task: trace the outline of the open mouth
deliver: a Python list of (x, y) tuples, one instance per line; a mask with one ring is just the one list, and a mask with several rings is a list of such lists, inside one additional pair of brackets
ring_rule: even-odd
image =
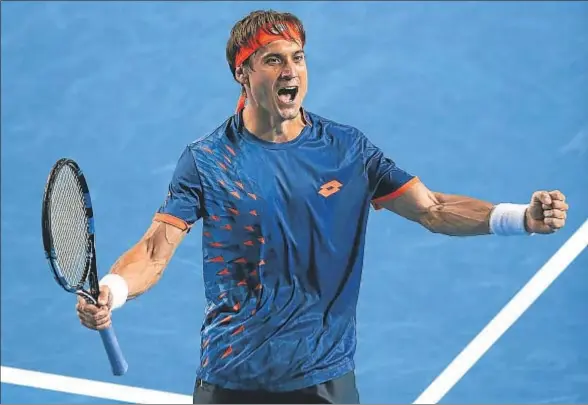
[(278, 94), (278, 99), (283, 103), (293, 103), (297, 95), (298, 91), (298, 86), (287, 86), (289, 87), (285, 87), (278, 89), (277, 96)]

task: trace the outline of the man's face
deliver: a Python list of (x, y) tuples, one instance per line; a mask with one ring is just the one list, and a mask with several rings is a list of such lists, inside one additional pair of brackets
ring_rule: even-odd
[(248, 78), (251, 95), (251, 102), (257, 105), (257, 107), (267, 111), (270, 116), (278, 116), (285, 120), (293, 119), (298, 116), (302, 103), (307, 91), (307, 72), (304, 52), (299, 43), (286, 40), (277, 40), (258, 50), (250, 60), (251, 69), (248, 70)]

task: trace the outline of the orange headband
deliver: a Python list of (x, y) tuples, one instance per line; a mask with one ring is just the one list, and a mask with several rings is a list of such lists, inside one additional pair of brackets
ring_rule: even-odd
[[(259, 30), (253, 39), (253, 40), (238, 50), (235, 60), (235, 67), (238, 67), (258, 49), (274, 41), (282, 39), (294, 40), (302, 43), (301, 38), (296, 26), (291, 23), (288, 22), (284, 23), (280, 23), (268, 26)], [(240, 112), (244, 108), (246, 96), (243, 91), (238, 100), (236, 112)]]

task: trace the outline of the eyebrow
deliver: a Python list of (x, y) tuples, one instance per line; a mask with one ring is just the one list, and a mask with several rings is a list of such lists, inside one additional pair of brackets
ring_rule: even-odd
[[(273, 52), (269, 53), (262, 55), (262, 58), (275, 57), (281, 57), (285, 54), (283, 53), (282, 53)], [(304, 54), (304, 50), (298, 50), (292, 53), (295, 55), (300, 54)]]

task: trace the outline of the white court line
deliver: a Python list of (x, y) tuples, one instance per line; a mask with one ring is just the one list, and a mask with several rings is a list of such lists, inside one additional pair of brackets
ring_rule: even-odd
[(423, 392), (415, 401), (414, 404), (436, 404), (469, 370), (484, 354), (514, 323), (570, 264), (588, 245), (588, 219), (583, 224), (530, 280), (468, 345)]
[(173, 393), (140, 388), (115, 384), (70, 377), (3, 366), (0, 366), (1, 382), (35, 388), (93, 397), (137, 404), (192, 404), (192, 397)]

